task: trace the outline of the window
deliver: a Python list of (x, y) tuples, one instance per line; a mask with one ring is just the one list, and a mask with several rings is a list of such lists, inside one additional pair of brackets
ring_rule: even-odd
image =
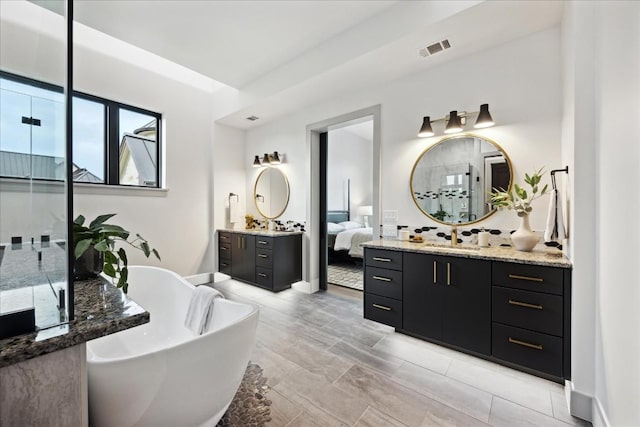
[[(161, 114), (156, 113), (84, 93), (74, 92), (73, 103), (73, 180), (77, 182), (160, 188), (160, 175), (159, 166)], [(8, 73), (0, 71), (0, 177), (60, 180), (65, 178), (64, 100), (62, 88)]]

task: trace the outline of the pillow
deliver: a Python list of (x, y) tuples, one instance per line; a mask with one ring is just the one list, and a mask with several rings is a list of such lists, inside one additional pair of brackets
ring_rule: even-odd
[(338, 233), (345, 230), (345, 228), (341, 225), (332, 222), (328, 222), (327, 225), (327, 229), (328, 233)]
[(343, 226), (346, 230), (359, 228), (363, 228), (363, 225), (360, 223), (352, 221), (346, 221), (344, 222), (340, 222), (339, 225)]

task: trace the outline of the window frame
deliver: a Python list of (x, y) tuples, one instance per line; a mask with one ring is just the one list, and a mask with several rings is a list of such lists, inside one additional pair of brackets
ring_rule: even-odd
[[(72, 96), (78, 98), (98, 103), (104, 105), (104, 133), (103, 137), (104, 159), (103, 166), (104, 182), (94, 182), (74, 181), (74, 184), (80, 184), (129, 188), (154, 189), (162, 189), (161, 174), (160, 168), (162, 163), (162, 114), (150, 110), (94, 95), (74, 90)], [(119, 170), (120, 166), (120, 144), (119, 113), (121, 109), (153, 117), (156, 121), (156, 156), (157, 162), (155, 170), (156, 174), (156, 185), (152, 186), (146, 185), (140, 185), (120, 184)], [(63, 87), (5, 71), (0, 69), (0, 77), (5, 79), (58, 93), (64, 93)], [(44, 181), (60, 181), (55, 179), (44, 178), (0, 176), (0, 179), (10, 179)]]

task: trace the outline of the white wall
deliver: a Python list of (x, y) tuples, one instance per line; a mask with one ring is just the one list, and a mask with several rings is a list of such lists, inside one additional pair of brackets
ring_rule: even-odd
[[(352, 220), (363, 222), (363, 218), (358, 213), (358, 207), (365, 205), (372, 205), (372, 184), (373, 141), (361, 137), (349, 131), (349, 127), (328, 131), (327, 165), (327, 210), (347, 210), (347, 180), (350, 180), (350, 208)], [(373, 122), (368, 122), (369, 126), (373, 126)]]
[[(75, 47), (74, 89), (162, 113), (164, 126), (164, 150), (163, 157), (166, 191), (106, 190), (93, 187), (89, 190), (84, 187), (75, 191), (75, 215), (81, 213), (90, 218), (103, 213), (118, 213), (114, 221), (133, 232), (143, 235), (161, 254), (162, 262), (144, 258), (141, 252), (131, 250), (127, 253), (132, 264), (158, 264), (186, 276), (213, 268), (212, 260), (205, 258), (210, 238), (213, 214), (210, 203), (212, 191), (211, 169), (212, 111), (212, 93), (154, 72), (143, 65), (135, 65), (136, 58), (115, 59), (120, 55), (126, 55), (120, 51), (100, 52), (109, 49), (109, 44), (97, 44), (89, 48), (80, 45)], [(51, 66), (47, 55), (41, 52), (60, 52), (60, 40), (44, 37), (34, 37), (34, 28), (14, 26), (10, 37), (2, 37), (2, 69), (19, 74), (28, 72), (29, 76), (53, 82), (62, 81), (63, 67)], [(38, 58), (32, 63), (24, 58)]]

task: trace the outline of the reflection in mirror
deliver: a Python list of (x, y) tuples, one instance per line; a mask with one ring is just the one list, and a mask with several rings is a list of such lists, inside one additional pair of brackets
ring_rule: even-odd
[(412, 196), (417, 206), (425, 215), (438, 222), (446, 224), (471, 224), (486, 218), (496, 211), (490, 203), (489, 194), (492, 188), (503, 188), (509, 191), (512, 180), (512, 167), (508, 156), (498, 144), (486, 138), (469, 134), (444, 138), (421, 154), (414, 165), (410, 182)]
[(259, 213), (266, 219), (275, 219), (281, 216), (284, 212), (288, 204), (289, 198), (289, 184), (285, 174), (279, 168), (266, 168), (258, 175), (254, 189), (254, 202)]

